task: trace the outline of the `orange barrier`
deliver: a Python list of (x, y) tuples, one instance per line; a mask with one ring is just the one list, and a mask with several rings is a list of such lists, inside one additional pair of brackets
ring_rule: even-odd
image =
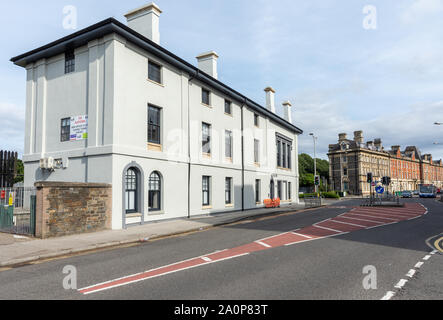
[(280, 199), (278, 198), (274, 199), (266, 199), (264, 200), (264, 204), (266, 208), (273, 208), (280, 207)]

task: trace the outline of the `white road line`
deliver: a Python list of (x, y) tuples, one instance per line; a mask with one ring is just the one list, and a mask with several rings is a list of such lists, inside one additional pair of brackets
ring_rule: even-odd
[(334, 229), (321, 226), (316, 224), (316, 225), (313, 226), (319, 228), (320, 228), (331, 231), (339, 233), (345, 232), (343, 231), (342, 231)]
[(349, 225), (355, 226), (359, 227), (366, 228), (366, 226), (356, 224), (344, 222), (333, 220), (330, 221), (332, 222), (339, 223)]
[(408, 281), (409, 280), (401, 279), (395, 286), (395, 288), (401, 289)]
[(426, 255), (423, 259), (423, 260), (427, 260), (432, 257), (431, 256), (431, 255)]
[(211, 259), (207, 257), (202, 257), (200, 258), (207, 262), (212, 262), (212, 259)]
[(312, 237), (298, 233), (294, 232), (292, 232), (293, 234), (309, 239), (313, 239), (313, 237)]
[(366, 217), (378, 219), (382, 219), (394, 221), (399, 221), (399, 219), (394, 219), (385, 217), (381, 217), (368, 215), (363, 214), (353, 213), (353, 215), (363, 216)]
[(414, 267), (414, 268), (418, 268), (416, 269), (421, 268), (421, 266), (425, 263), (423, 262), (418, 262)]
[(259, 241), (255, 241), (256, 243), (261, 245), (267, 248), (271, 248), (273, 247), (263, 242)]
[(406, 275), (408, 277), (412, 278), (416, 272), (416, 270), (412, 269), (410, 269)]
[(437, 253), (439, 251), (435, 250), (434, 250), (429, 254), (433, 255)]
[[(118, 284), (84, 293), (82, 294), (87, 295), (107, 290), (122, 286), (123, 286), (139, 282), (158, 277), (163, 276), (181, 271), (187, 270), (205, 265), (223, 261), (243, 256), (248, 255), (250, 254), (248, 253), (243, 253), (245, 254), (241, 254), (221, 259), (192, 266), (174, 270), (156, 275), (138, 279)], [(100, 286), (102, 284), (97, 284), (86, 288), (78, 289), (78, 291), (82, 291), (88, 288), (97, 287), (95, 286)], [(103, 284), (111, 283), (118, 280), (122, 279), (121, 277), (120, 279), (116, 279), (102, 283)], [(136, 275), (131, 275), (124, 278), (128, 278)], [(153, 271), (160, 268), (155, 268), (157, 269), (155, 269), (149, 271)], [(138, 275), (140, 274), (135, 274)]]
[(358, 218), (348, 217), (343, 216), (340, 218), (343, 218), (355, 220), (370, 222), (375, 223), (383, 223), (383, 222), (371, 220)]
[(395, 294), (396, 293), (392, 291), (388, 291), (386, 294), (381, 300), (390, 300)]
[(394, 222), (386, 223), (384, 223), (384, 224), (371, 227), (367, 227), (366, 229), (368, 230), (371, 229), (385, 226), (395, 224), (399, 222), (395, 221)]
[(347, 234), (350, 232), (344, 232), (340, 233), (327, 236), (320, 237), (316, 238), (306, 239), (308, 240), (299, 241), (291, 243), (285, 244), (285, 246), (289, 246), (301, 243), (317, 240), (333, 237), (341, 235)]

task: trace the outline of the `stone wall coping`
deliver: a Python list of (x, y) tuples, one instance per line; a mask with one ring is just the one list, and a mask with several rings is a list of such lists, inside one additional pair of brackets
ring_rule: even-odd
[(64, 182), (44, 181), (38, 181), (40, 182), (35, 182), (34, 186), (37, 188), (53, 187), (58, 188), (111, 188), (112, 186), (111, 184), (101, 183), (88, 183), (68, 182)]

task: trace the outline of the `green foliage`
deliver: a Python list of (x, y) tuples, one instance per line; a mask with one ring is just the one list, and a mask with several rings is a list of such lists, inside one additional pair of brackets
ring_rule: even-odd
[[(300, 186), (314, 186), (314, 161), (312, 157), (307, 154), (303, 153), (299, 155), (299, 164)], [(320, 177), (324, 177), (329, 180), (329, 162), (326, 160), (318, 159), (317, 157), (316, 161), (317, 169), (317, 173)], [(320, 191), (325, 190), (324, 186), (320, 186)], [(322, 178), (321, 181), (322, 183)]]
[[(340, 197), (337, 193), (333, 191), (334, 192), (321, 192), (320, 195), (323, 198), (340, 199)], [(299, 197), (299, 198), (303, 199), (302, 198), (310, 196), (315, 196), (318, 194), (314, 193), (308, 193), (304, 194), (300, 194)]]
[(16, 175), (14, 179), (14, 184), (19, 182), (23, 182), (24, 180), (24, 168), (22, 160), (18, 159), (17, 158), (16, 169)]

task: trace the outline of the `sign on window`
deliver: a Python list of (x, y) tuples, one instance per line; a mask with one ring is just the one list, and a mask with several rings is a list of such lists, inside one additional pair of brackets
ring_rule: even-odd
[(86, 115), (82, 115), (84, 116), (79, 116), (71, 117), (70, 134), (70, 140), (73, 141), (86, 140), (88, 137), (88, 116)]

